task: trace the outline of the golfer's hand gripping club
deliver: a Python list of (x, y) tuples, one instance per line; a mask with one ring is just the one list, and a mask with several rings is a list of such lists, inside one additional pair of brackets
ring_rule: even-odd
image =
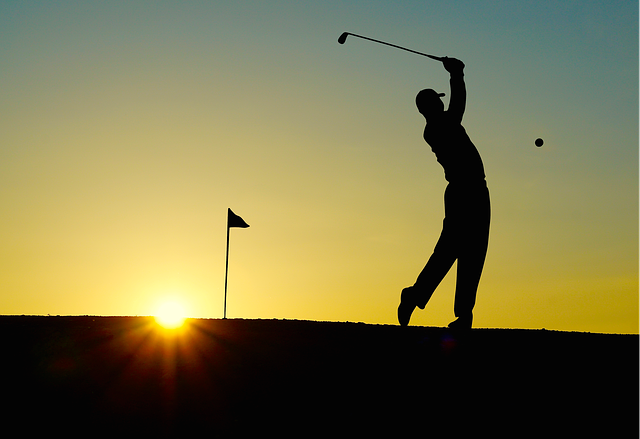
[(458, 75), (463, 75), (465, 64), (460, 60), (455, 58), (443, 57), (442, 60), (444, 68), (448, 72), (453, 76)]

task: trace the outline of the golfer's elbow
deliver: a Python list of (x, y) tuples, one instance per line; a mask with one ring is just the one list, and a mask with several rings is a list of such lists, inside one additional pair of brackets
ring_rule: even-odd
[(457, 122), (461, 122), (466, 108), (466, 88), (463, 75), (452, 76), (450, 79), (451, 91), (451, 95), (449, 105), (449, 113)]

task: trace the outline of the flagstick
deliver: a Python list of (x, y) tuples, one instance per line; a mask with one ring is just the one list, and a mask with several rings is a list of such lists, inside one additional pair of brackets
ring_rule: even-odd
[(224, 306), (224, 310), (223, 319), (226, 319), (226, 315), (227, 293), (227, 283), (228, 271), (229, 249), (229, 221), (227, 221), (227, 236), (226, 255), (226, 259), (225, 280), (225, 291)]

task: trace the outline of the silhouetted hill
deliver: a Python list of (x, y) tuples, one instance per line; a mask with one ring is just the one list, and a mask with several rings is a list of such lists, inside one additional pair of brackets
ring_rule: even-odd
[(280, 320), (189, 320), (187, 329), (169, 335), (158, 328), (150, 317), (56, 317), (0, 316), (2, 355), (3, 398), (11, 407), (3, 412), (5, 432), (14, 424), (23, 432), (91, 436), (130, 435), (187, 437), (192, 432), (208, 437), (277, 434), (281, 436), (393, 436), (459, 437), (478, 434), (514, 437), (638, 437), (638, 336), (527, 330), (475, 329), (463, 335), (439, 328)]

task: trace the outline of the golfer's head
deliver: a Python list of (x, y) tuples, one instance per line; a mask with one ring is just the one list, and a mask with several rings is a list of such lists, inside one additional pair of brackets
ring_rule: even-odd
[(438, 93), (432, 89), (424, 89), (419, 92), (416, 97), (416, 104), (419, 112), (428, 118), (429, 117), (444, 112), (444, 104), (441, 99), (444, 93)]

